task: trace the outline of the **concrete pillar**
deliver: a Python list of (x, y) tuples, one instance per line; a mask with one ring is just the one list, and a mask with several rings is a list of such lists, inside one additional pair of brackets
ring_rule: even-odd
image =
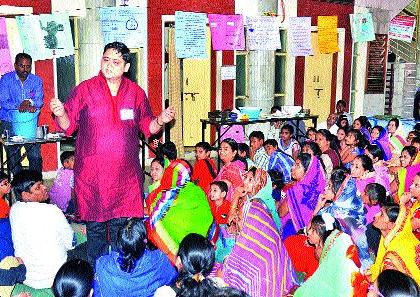
[[(249, 88), (249, 99), (245, 103), (246, 106), (254, 106), (263, 108), (263, 113), (268, 113), (274, 102), (274, 90), (275, 68), (274, 51), (251, 51), (249, 54), (248, 84)], [(265, 12), (273, 12), (277, 13), (277, 1), (269, 0), (264, 1), (258, 1), (258, 15), (261, 15)]]
[(99, 7), (115, 6), (115, 0), (86, 0), (87, 13), (85, 18), (79, 18), (78, 26), (79, 42), (79, 65), (80, 81), (82, 81), (97, 75), (100, 69), (100, 61), (104, 47), (99, 17)]

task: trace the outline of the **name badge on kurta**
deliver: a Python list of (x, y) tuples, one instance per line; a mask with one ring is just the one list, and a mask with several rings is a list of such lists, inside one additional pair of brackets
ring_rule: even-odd
[(121, 120), (133, 120), (134, 118), (134, 114), (133, 109), (122, 109), (121, 108), (120, 113)]

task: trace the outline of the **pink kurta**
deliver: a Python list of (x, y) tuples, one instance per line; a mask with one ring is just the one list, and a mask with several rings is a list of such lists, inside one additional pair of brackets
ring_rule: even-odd
[(143, 217), (143, 180), (139, 157), (139, 131), (143, 132), (147, 138), (150, 134), (149, 127), (150, 123), (154, 118), (147, 98), (143, 90), (137, 85), (126, 78), (122, 80), (117, 96), (112, 97), (104, 77), (101, 74), (83, 82), (73, 91), (65, 105), (70, 121), (70, 127), (65, 131), (68, 136), (78, 129), (76, 144), (74, 172), (78, 212), (82, 220), (102, 222), (115, 218), (126, 217)]

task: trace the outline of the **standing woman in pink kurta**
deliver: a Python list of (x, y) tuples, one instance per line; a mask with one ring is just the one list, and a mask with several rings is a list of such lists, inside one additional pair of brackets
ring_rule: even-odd
[(174, 116), (174, 109), (170, 107), (162, 112), (158, 117), (154, 117), (151, 111), (150, 105), (145, 93), (139, 86), (122, 75), (130, 68), (130, 52), (124, 43), (114, 42), (105, 46), (101, 62), (101, 70), (98, 75), (83, 82), (75, 88), (64, 105), (57, 99), (51, 99), (50, 108), (56, 117), (58, 125), (69, 135), (78, 130), (76, 143), (74, 172), (75, 178), (75, 190), (78, 212), (82, 220), (87, 220), (87, 247), (88, 261), (93, 265), (98, 257), (107, 252), (109, 244), (114, 248), (119, 227), (123, 225), (127, 217), (143, 217), (143, 180), (139, 158), (139, 142), (138, 135), (140, 131), (147, 137), (159, 131), (165, 123), (170, 122)]

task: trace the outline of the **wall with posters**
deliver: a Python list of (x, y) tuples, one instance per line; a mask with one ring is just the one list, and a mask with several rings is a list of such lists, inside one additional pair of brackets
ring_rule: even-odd
[[(49, 106), (50, 98), (54, 98), (54, 74), (53, 61), (49, 60), (35, 61), (35, 71), (38, 76), (40, 76), (43, 81), (44, 93), (44, 106), (41, 111), (39, 123), (42, 124), (47, 124), (51, 127), (56, 127), (51, 117), (51, 114), (49, 110)], [(23, 7), (33, 7), (33, 14), (44, 14), (51, 13), (51, 1), (45, 1), (21, 0), (19, 1), (11, 0), (2, 0), (1, 5), (7, 5)], [(41, 148), (43, 159), (43, 171), (55, 171), (57, 168), (57, 144), (44, 144)], [(12, 57), (13, 61), (14, 57)]]
[[(162, 30), (162, 15), (174, 15), (176, 10), (196, 12), (227, 14), (235, 14), (235, 0), (219, 1), (200, 1), (174, 0), (172, 1), (149, 1), (148, 10), (148, 95), (151, 100), (152, 109), (156, 113), (161, 110), (162, 84), (162, 37), (164, 33)], [(232, 108), (234, 95), (233, 80), (224, 80), (222, 83), (222, 109)], [(216, 85), (215, 81), (216, 75), (216, 57), (214, 52), (212, 51), (211, 61), (212, 59), (211, 82), (212, 89), (211, 92), (211, 109), (215, 108)], [(222, 63), (225, 65), (234, 65), (234, 55), (233, 51), (223, 51)]]
[[(349, 18), (349, 14), (352, 14), (354, 9), (353, 5), (346, 5), (313, 0), (308, 0), (304, 1), (298, 1), (297, 16), (301, 16), (312, 17), (312, 26), (317, 26), (317, 16), (322, 15), (338, 15), (338, 28), (345, 28), (344, 71), (342, 86), (342, 99), (348, 102), (350, 95), (351, 74), (352, 56), (352, 42)], [(295, 67), (295, 105), (303, 105), (304, 86), (305, 58), (303, 57), (297, 57)], [(335, 96), (337, 83), (336, 75), (334, 71), (331, 89), (331, 104), (331, 111), (333, 111), (335, 106)], [(333, 69), (336, 69), (337, 61), (337, 54), (334, 54), (333, 59)]]

